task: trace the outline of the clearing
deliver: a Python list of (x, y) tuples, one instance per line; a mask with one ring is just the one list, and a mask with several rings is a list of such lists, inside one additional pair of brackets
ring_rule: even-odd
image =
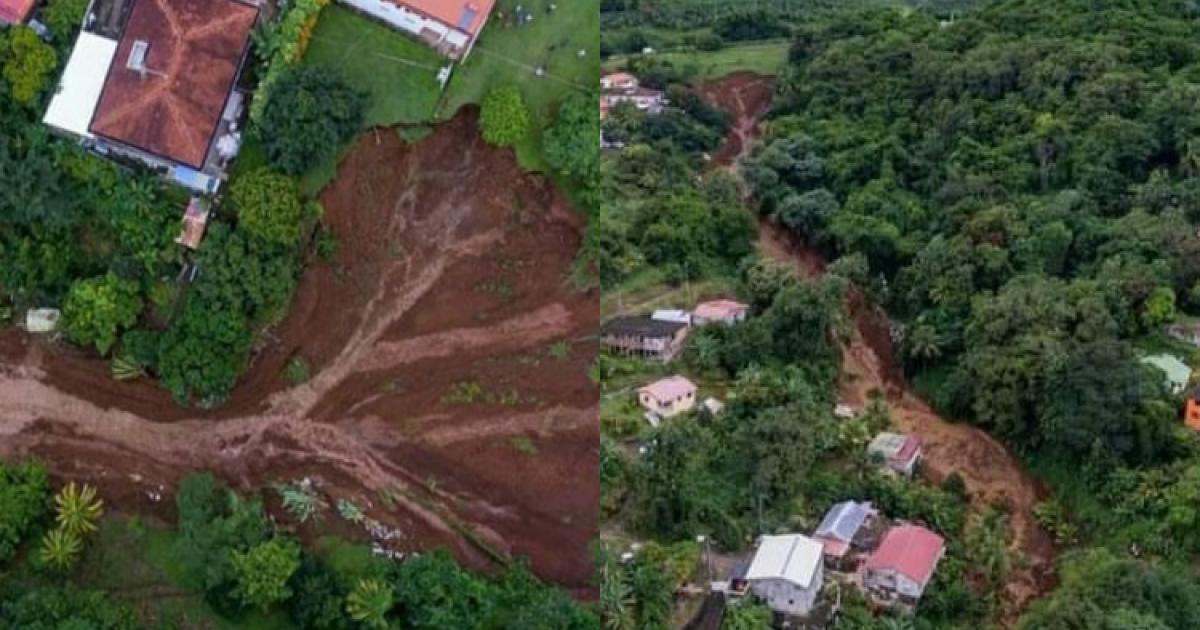
[[(1003, 620), (1010, 625), (1030, 601), (1053, 587), (1056, 552), (1052, 540), (1033, 516), (1033, 508), (1044, 498), (1045, 490), (1006, 448), (986, 432), (968, 424), (946, 421), (909, 388), (893, 349), (888, 316), (877, 307), (867, 305), (861, 295), (851, 295), (850, 312), (856, 325), (844, 347), (840, 399), (862, 409), (872, 392), (884, 392), (897, 428), (919, 435), (923, 443), (925, 472), (935, 483), (955, 473), (963, 479), (974, 507), (1001, 506), (1009, 513), (1013, 535), (1009, 548), (1019, 558), (1010, 572), (1004, 600)], [(758, 121), (768, 108), (773, 79), (740, 73), (704, 86), (704, 95), (736, 115), (725, 147), (716, 153), (726, 161), (715, 160), (718, 167), (733, 168), (758, 135)], [(820, 255), (769, 221), (761, 221), (759, 247), (762, 255), (794, 265), (804, 276), (811, 277), (824, 273), (824, 262)], [(759, 100), (763, 94), (769, 95), (766, 104)]]
[[(726, 44), (723, 48), (713, 51), (701, 51), (693, 49), (662, 50), (652, 53), (656, 60), (668, 62), (677, 67), (688, 69), (687, 74), (697, 80), (715, 81), (735, 73), (744, 72), (761, 75), (772, 74), (786, 63), (791, 41), (785, 39)], [(604, 66), (610, 69), (618, 68), (631, 58), (640, 55), (614, 55), (605, 59)]]
[[(174, 510), (156, 498), (188, 471), (208, 468), (248, 489), (309, 476), (328, 500), (350, 499), (403, 536), (387, 544), (401, 552), (445, 545), (468, 566), (487, 569), (511, 556), (527, 556), (536, 574), (586, 596), (594, 593), (590, 547), (598, 519), (598, 389), (586, 374), (597, 349), (589, 337), (598, 325), (597, 298), (568, 284), (569, 271), (582, 237), (583, 222), (548, 181), (524, 173), (510, 152), (489, 147), (479, 138), (475, 113), (468, 109), (415, 144), (406, 144), (393, 129), (366, 132), (339, 166), (337, 179), (321, 195), (328, 222), (341, 243), (334, 260), (309, 262), (285, 320), (264, 337), (253, 364), (225, 407), (209, 412), (179, 408), (152, 382), (114, 382), (108, 364), (72, 347), (33, 338), (13, 329), (0, 330), (0, 455), (41, 455), (57, 474), (94, 483), (114, 510), (170, 517)], [(292, 386), (280, 374), (296, 356), (311, 366), (311, 380)], [(329, 513), (327, 525), (341, 524)]]

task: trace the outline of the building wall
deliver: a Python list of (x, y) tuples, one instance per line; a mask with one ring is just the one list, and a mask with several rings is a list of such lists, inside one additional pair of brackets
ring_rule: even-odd
[(793, 583), (782, 579), (770, 579), (754, 580), (751, 584), (751, 589), (771, 610), (788, 615), (804, 616), (809, 614), (814, 606), (823, 580), (823, 567), (819, 564), (812, 583), (808, 589), (804, 589)]
[[(409, 35), (426, 44), (431, 45), (440, 52), (454, 59), (465, 58), (473, 43), (471, 36), (438, 20), (426, 16), (416, 11), (385, 0), (341, 0), (341, 2), (383, 22)], [(421, 36), (425, 32), (434, 33), (439, 39), (439, 43), (432, 43)]]
[(665, 418), (674, 416), (688, 411), (694, 408), (696, 401), (695, 391), (692, 391), (681, 397), (674, 400), (666, 401), (660, 401), (646, 392), (640, 393), (639, 398), (641, 405), (648, 410), (653, 412)]

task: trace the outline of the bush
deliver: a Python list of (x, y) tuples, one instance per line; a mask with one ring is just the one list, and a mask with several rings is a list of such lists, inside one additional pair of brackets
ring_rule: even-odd
[(88, 0), (50, 0), (42, 13), (42, 18), (53, 34), (56, 42), (64, 46), (69, 43), (70, 39), (81, 25), (89, 3)]
[(237, 578), (237, 594), (246, 606), (265, 610), (275, 603), (285, 600), (293, 594), (287, 583), (300, 565), (300, 546), (294, 541), (283, 538), (275, 538), (257, 545), (244, 552), (235, 550), (231, 554), (232, 565)]
[(35, 523), (47, 513), (49, 506), (50, 489), (48, 472), (42, 463), (30, 460), (16, 463), (0, 463), (0, 559), (8, 558), (29, 532)]
[(283, 246), (295, 245), (299, 241), (301, 228), (305, 215), (305, 205), (300, 201), (298, 184), (290, 177), (272, 172), (264, 168), (239, 178), (230, 187), (231, 199), (238, 213), (239, 226), (252, 236), (268, 243)]
[(117, 340), (119, 333), (136, 322), (144, 306), (136, 283), (119, 279), (112, 272), (102, 276), (75, 282), (72, 286), (63, 307), (63, 329), (69, 339), (78, 344), (94, 346), (101, 355), (106, 355)]
[(290, 69), (283, 73), (270, 93), (259, 126), (259, 132), (269, 160), (274, 167), (287, 174), (300, 175), (325, 159), (335, 154), (339, 147), (353, 137), (362, 125), (365, 113), (366, 95), (347, 84), (340, 74), (331, 68), (303, 66)]
[(517, 86), (503, 86), (491, 90), (484, 99), (481, 106), (480, 123), (484, 139), (490, 144), (501, 147), (514, 145), (529, 135), (531, 125), (530, 116)]
[(53, 48), (42, 41), (32, 29), (26, 26), (20, 25), (11, 28), (8, 35), (7, 47), (8, 57), (3, 68), (3, 75), (10, 86), (12, 99), (21, 105), (32, 105), (45, 88), (50, 75), (57, 68), (58, 58)]
[(600, 123), (596, 113), (597, 96), (593, 93), (571, 93), (560, 107), (555, 122), (547, 132), (545, 138), (545, 152), (547, 161), (562, 174), (574, 177), (597, 177), (599, 169), (599, 153), (596, 148), (600, 132)]

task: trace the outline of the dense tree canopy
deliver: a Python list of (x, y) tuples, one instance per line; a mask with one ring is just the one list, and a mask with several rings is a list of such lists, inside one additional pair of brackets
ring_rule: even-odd
[(482, 101), (479, 122), (484, 139), (489, 143), (498, 146), (511, 146), (526, 138), (530, 132), (532, 124), (530, 114), (518, 87), (511, 84), (493, 88)]
[(273, 86), (262, 116), (258, 133), (264, 143), (270, 163), (278, 170), (291, 175), (300, 175), (321, 161), (330, 157), (359, 131), (365, 117), (366, 95), (345, 82), (339, 73), (331, 68), (301, 65), (286, 71)]

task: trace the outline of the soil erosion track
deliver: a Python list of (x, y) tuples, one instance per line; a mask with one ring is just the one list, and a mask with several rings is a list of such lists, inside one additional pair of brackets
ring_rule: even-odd
[[(594, 594), (589, 549), (598, 518), (598, 390), (586, 374), (597, 348), (588, 338), (598, 326), (597, 296), (572, 289), (566, 278), (582, 236), (582, 223), (548, 182), (522, 173), (511, 153), (486, 146), (479, 138), (473, 111), (442, 125), (416, 145), (406, 145), (392, 129), (368, 132), (340, 166), (337, 179), (322, 196), (326, 217), (340, 243), (335, 261), (314, 261), (304, 273), (287, 318), (270, 332), (228, 404), (212, 413), (180, 408), (152, 383), (115, 383), (105, 363), (73, 348), (31, 339), (13, 330), (0, 331), (0, 453), (44, 456), (59, 474), (98, 482), (107, 500), (123, 509), (171, 512), (155, 495), (171, 489), (185, 471), (207, 467), (247, 487), (310, 476), (326, 496), (353, 499), (372, 517), (403, 533), (392, 545), (403, 551), (446, 545), (464, 562), (486, 569), (501, 555), (528, 556), (536, 573), (584, 595)], [(283, 365), (297, 355), (312, 365), (312, 379), (292, 387), (279, 376)]]
[[(1009, 547), (1019, 558), (1009, 575), (1002, 614), (1004, 625), (1012, 625), (1027, 603), (1053, 586), (1055, 550), (1050, 538), (1031, 513), (1041, 496), (1041, 487), (1004, 446), (981, 429), (943, 419), (910, 390), (894, 354), (890, 333), (891, 320), (879, 309), (866, 305), (861, 295), (853, 295), (850, 306), (855, 325), (843, 348), (843, 371), (840, 398), (861, 409), (872, 390), (886, 393), (896, 426), (919, 436), (924, 444), (926, 473), (937, 482), (955, 472), (963, 478), (974, 507), (998, 505), (1010, 513), (1013, 536)], [(709, 99), (733, 113), (735, 122), (713, 165), (732, 171), (739, 159), (747, 155), (758, 132), (758, 120), (767, 112), (774, 80), (753, 75), (737, 74), (706, 85), (701, 92)], [(759, 251), (765, 256), (795, 265), (802, 274), (811, 278), (824, 272), (824, 258), (765, 219), (760, 224)], [(761, 101), (747, 96), (765, 94), (769, 102)]]

